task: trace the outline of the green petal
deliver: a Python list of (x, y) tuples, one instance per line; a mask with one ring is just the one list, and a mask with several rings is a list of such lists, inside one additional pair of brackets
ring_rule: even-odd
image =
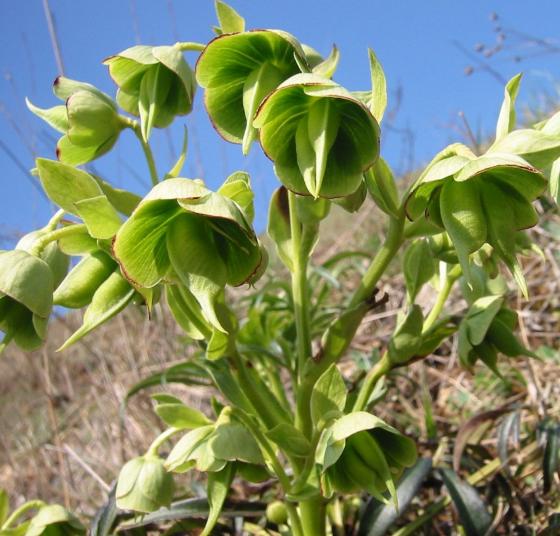
[[(263, 30), (242, 33), (223, 35), (211, 41), (199, 58), (196, 69), (196, 78), (199, 84), (206, 89), (205, 102), (210, 117), (217, 131), (227, 140), (236, 143), (241, 143), (245, 134), (248, 119), (243, 102), (245, 84), (250, 74), (261, 67), (266, 62), (278, 69), (273, 79), (288, 78), (299, 71), (298, 65), (294, 57), (298, 47), (297, 41), (291, 36), (282, 32)], [(275, 84), (275, 80), (265, 84), (268, 91)]]
[[(264, 101), (253, 124), (261, 129), (261, 143), (266, 153), (275, 163), (275, 169), (280, 179), (287, 188), (301, 194), (332, 198), (345, 196), (354, 193), (362, 182), (363, 172), (372, 165), (378, 156), (379, 144), (379, 127), (368, 109), (347, 91), (330, 80), (309, 74), (295, 75), (285, 82)], [(319, 113), (328, 110), (327, 114)]]
[(442, 188), (440, 203), (441, 219), (457, 252), (464, 273), (469, 280), (469, 255), (479, 249), (486, 241), (487, 233), (485, 216), (481, 204), (479, 189), (473, 181), (463, 182), (447, 181)]
[(0, 251), (0, 291), (23, 305), (34, 314), (47, 319), (52, 309), (53, 280), (50, 268), (44, 261), (22, 250)]

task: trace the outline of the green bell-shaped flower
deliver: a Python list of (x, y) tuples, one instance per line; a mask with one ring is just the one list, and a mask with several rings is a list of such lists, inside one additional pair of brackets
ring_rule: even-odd
[(471, 369), (479, 359), (495, 373), (501, 377), (497, 364), (497, 357), (500, 352), (509, 357), (515, 357), (523, 355), (531, 357), (533, 353), (522, 345), (513, 333), (517, 325), (517, 313), (504, 306), (504, 298), (500, 296), (486, 296), (476, 300), (471, 306), (467, 314), (462, 321), (459, 328), (458, 354), (461, 362), (464, 367)]
[(264, 151), (274, 163), (277, 176), (286, 187), (298, 194), (329, 198), (345, 197), (355, 193), (362, 185), (364, 171), (374, 164), (379, 154), (379, 127), (375, 119), (366, 106), (345, 89), (329, 79), (310, 74), (300, 74), (288, 79), (266, 98), (260, 107), (253, 124), (260, 129), (260, 140)]
[(52, 309), (53, 275), (49, 265), (43, 260), (21, 249), (10, 251), (0, 251), (0, 330), (4, 332), (4, 338), (0, 346), (1, 350), (12, 340), (19, 346), (26, 350), (31, 350), (40, 346), (46, 337), (47, 323)]
[(395, 503), (397, 499), (395, 483), (404, 469), (413, 465), (417, 457), (416, 447), (414, 442), (380, 419), (366, 412), (354, 412), (341, 417), (325, 428), (319, 441), (316, 453), (316, 462), (322, 466), (322, 484), (327, 496), (336, 491), (344, 493), (356, 493), (364, 490), (383, 502), (388, 502), (384, 494), (388, 491)]
[(196, 77), (198, 82), (205, 90), (205, 100), (207, 111), (214, 126), (223, 138), (234, 143), (242, 143), (244, 155), (248, 153), (251, 144), (257, 136), (257, 132), (252, 123), (253, 119), (262, 100), (285, 80), (300, 71), (300, 65), (307, 68), (308, 63), (301, 45), (291, 34), (277, 30), (256, 30), (248, 32), (228, 34), (219, 37), (210, 42), (201, 55), (196, 65)]
[(103, 63), (109, 67), (110, 75), (118, 86), (117, 102), (124, 110), (141, 118), (141, 129), (143, 137), (147, 141), (153, 127), (162, 128), (169, 126), (176, 116), (188, 114), (192, 109), (196, 86), (193, 72), (185, 60), (181, 51), (177, 46), (149, 46), (139, 45), (127, 49), (114, 56), (108, 58)]
[(57, 143), (57, 156), (62, 162), (72, 165), (80, 165), (91, 161), (108, 152), (116, 142), (121, 131), (127, 125), (118, 114), (117, 106), (111, 98), (90, 84), (75, 81), (61, 76), (55, 80), (53, 89), (56, 96), (66, 103), (49, 109), (40, 109), (27, 100), (28, 108), (54, 128), (64, 134)]
[(24, 536), (76, 536), (86, 534), (86, 529), (77, 518), (62, 506), (54, 504), (55, 505), (46, 505), (40, 508), (36, 515), (31, 519)]
[(162, 507), (168, 507), (173, 499), (174, 483), (172, 475), (165, 469), (163, 460), (154, 455), (147, 455), (135, 458), (127, 462), (120, 471), (116, 489), (116, 503), (118, 508), (125, 510), (131, 510), (144, 513), (152, 512)]
[(226, 195), (232, 183), (228, 181), (218, 192), (209, 191), (200, 181), (178, 178), (166, 180), (154, 187), (119, 230), (116, 236), (113, 247), (114, 254), (128, 280), (136, 287), (151, 288), (162, 281), (183, 284), (196, 298), (209, 322), (219, 330), (228, 331), (217, 316), (216, 309), (225, 285), (238, 286), (252, 280), (265, 258), (260, 245), (244, 211), (239, 204)]
[(509, 268), (523, 292), (527, 293), (526, 285), (516, 257), (516, 231), (533, 227), (539, 219), (531, 203), (546, 189), (546, 180), (538, 170), (516, 155), (491, 153), (476, 157), (467, 147), (457, 144), (448, 148), (435, 158), (413, 187), (406, 204), (406, 211), (412, 221), (422, 216), (446, 231), (455, 249), (465, 275), (470, 278), (470, 255), (476, 252), (486, 244), (491, 245), (496, 254)]

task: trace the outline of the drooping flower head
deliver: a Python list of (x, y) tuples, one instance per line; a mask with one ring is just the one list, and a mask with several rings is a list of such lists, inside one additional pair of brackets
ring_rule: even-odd
[(230, 142), (243, 144), (243, 153), (247, 153), (252, 142), (257, 136), (257, 132), (252, 124), (252, 120), (262, 100), (286, 79), (301, 71), (300, 66), (308, 69), (308, 62), (303, 48), (293, 36), (285, 32), (277, 30), (255, 30), (253, 31), (222, 35), (210, 42), (199, 58), (196, 68), (196, 77), (198, 82), (205, 90), (205, 101), (207, 110), (211, 120), (220, 135)]
[(361, 186), (364, 172), (375, 162), (379, 153), (379, 127), (374, 117), (365, 105), (345, 89), (329, 79), (310, 74), (301, 74), (288, 79), (266, 98), (259, 109), (253, 124), (260, 129), (260, 140), (264, 151), (274, 162), (276, 174), (285, 186), (296, 193), (315, 197), (334, 198), (351, 195)]
[(58, 141), (56, 150), (59, 160), (70, 165), (80, 165), (91, 161), (108, 152), (116, 142), (121, 131), (126, 125), (119, 116), (116, 104), (110, 97), (90, 84), (76, 81), (60, 76), (55, 80), (53, 88), (55, 95), (66, 103), (47, 109), (42, 109), (35, 106), (27, 99), (27, 105), (30, 110), (64, 135)]
[(169, 126), (176, 116), (188, 114), (192, 108), (196, 86), (193, 73), (183, 56), (181, 50), (175, 46), (149, 46), (139, 45), (127, 49), (105, 60), (104, 64), (108, 66), (110, 75), (118, 86), (117, 103), (127, 112), (140, 117), (143, 137), (147, 140), (153, 127), (163, 128)]

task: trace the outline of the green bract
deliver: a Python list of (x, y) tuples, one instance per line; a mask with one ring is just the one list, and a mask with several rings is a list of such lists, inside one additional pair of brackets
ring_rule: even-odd
[(119, 475), (116, 490), (116, 504), (121, 509), (147, 513), (154, 511), (165, 506), (169, 506), (173, 497), (174, 485), (172, 475), (165, 470), (163, 460), (153, 455), (147, 455), (130, 460), (123, 467)]
[(465, 367), (471, 369), (478, 359), (498, 375), (500, 375), (497, 365), (497, 357), (500, 352), (509, 357), (516, 357), (521, 355), (532, 356), (535, 355), (521, 344), (513, 333), (517, 325), (517, 314), (503, 305), (504, 299), (499, 296), (486, 296), (476, 300), (471, 306), (459, 328), (459, 338), (458, 351), (461, 362)]
[(329, 79), (310, 74), (301, 74), (292, 77), (280, 85), (261, 105), (253, 123), (255, 127), (260, 128), (260, 139), (264, 152), (274, 161), (276, 174), (287, 188), (299, 194), (330, 198), (343, 197), (353, 194), (362, 184), (364, 171), (374, 164), (379, 154), (379, 126), (367, 107), (346, 90)]
[(111, 76), (119, 88), (117, 95), (117, 103), (127, 112), (140, 117), (143, 137), (147, 140), (153, 127), (163, 128), (170, 125), (176, 115), (186, 115), (191, 111), (196, 87), (193, 73), (183, 56), (181, 50), (175, 46), (159, 46), (155, 47), (139, 45), (127, 49), (105, 60)]
[(522, 290), (526, 293), (525, 284), (515, 254), (515, 232), (535, 226), (539, 218), (531, 203), (545, 190), (546, 181), (542, 174), (520, 157), (510, 154), (488, 153), (479, 157), (474, 156), (466, 147), (456, 144), (438, 155), (416, 183), (407, 201), (406, 210), (410, 219), (415, 220), (424, 214), (430, 221), (446, 231), (457, 252), (458, 258), (465, 274), (470, 278), (469, 255), (477, 251), (486, 243), (492, 246), (495, 252), (506, 264), (513, 273)]
[(243, 153), (247, 153), (253, 140), (258, 136), (252, 124), (252, 120), (262, 100), (282, 82), (300, 71), (299, 64), (308, 67), (304, 51), (296, 39), (288, 33), (277, 30), (256, 30), (249, 32), (229, 34), (218, 37), (209, 43), (199, 58), (196, 68), (197, 83), (205, 89), (205, 101), (208, 114), (218, 132), (228, 141), (243, 144)]
[(395, 482), (405, 467), (411, 467), (416, 461), (416, 448), (413, 440), (404, 436), (380, 419), (366, 412), (355, 412), (340, 417), (324, 430), (318, 445), (316, 455), (316, 462), (322, 466), (322, 481), (329, 495), (335, 492), (351, 493), (366, 491), (383, 502), (388, 502), (383, 495), (387, 490), (396, 502), (396, 491)]
[(53, 275), (49, 266), (45, 261), (25, 251), (17, 249), (12, 251), (0, 251), (0, 328), (5, 334), (4, 345), (13, 339), (16, 344), (26, 350), (35, 349), (41, 345), (46, 336), (47, 325), (52, 307)]
[(83, 535), (86, 531), (84, 527), (76, 517), (60, 505), (45, 505), (39, 509), (36, 515), (32, 518), (26, 531), (24, 536), (66, 536)]
[(54, 82), (54, 94), (66, 103), (47, 109), (40, 109), (27, 100), (28, 108), (54, 128), (65, 135), (58, 140), (56, 152), (59, 159), (67, 164), (78, 165), (91, 161), (108, 152), (114, 145), (121, 131), (127, 125), (119, 116), (116, 105), (110, 97), (90, 84), (76, 81), (60, 76)]
[(231, 408), (225, 407), (222, 411), (216, 423), (196, 428), (184, 435), (172, 449), (165, 463), (168, 470), (179, 473), (195, 468), (200, 471), (218, 472), (224, 469), (229, 462), (240, 462), (244, 464), (250, 464), (261, 467), (264, 461), (258, 445), (254, 438), (245, 426), (231, 417)]
[[(209, 320), (219, 330), (225, 329), (215, 312), (216, 302), (225, 285), (239, 286), (251, 279), (263, 261), (263, 255), (256, 236), (240, 206), (226, 195), (208, 190), (200, 181), (178, 178), (159, 183), (141, 202), (128, 220), (118, 231), (114, 244), (114, 253), (126, 277), (137, 287), (151, 288), (163, 280), (184, 284), (197, 299)], [(229, 180), (223, 188), (232, 184)]]

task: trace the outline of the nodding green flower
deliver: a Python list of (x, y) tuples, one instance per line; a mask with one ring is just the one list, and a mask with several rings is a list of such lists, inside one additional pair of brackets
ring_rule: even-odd
[(135, 458), (127, 462), (120, 471), (116, 489), (116, 503), (118, 508), (125, 510), (131, 510), (144, 513), (152, 512), (162, 507), (169, 506), (173, 498), (174, 484), (172, 475), (166, 471), (163, 460), (154, 455), (147, 455)]
[(116, 142), (120, 133), (126, 124), (119, 115), (115, 102), (107, 95), (90, 84), (76, 81), (60, 76), (55, 80), (53, 89), (56, 96), (66, 103), (47, 109), (42, 109), (35, 106), (27, 99), (27, 105), (30, 110), (64, 135), (58, 141), (56, 150), (57, 156), (62, 162), (72, 165), (80, 165), (91, 161), (108, 152)]
[(380, 419), (368, 413), (362, 412), (354, 412), (341, 417), (323, 431), (317, 450), (316, 460), (322, 467), (322, 482), (327, 495), (337, 491), (344, 493), (352, 493), (366, 491), (382, 502), (388, 501), (384, 494), (388, 492), (396, 503), (396, 483), (404, 468), (414, 465), (417, 457), (416, 447), (414, 441), (403, 435)]
[(227, 181), (218, 192), (209, 191), (200, 181), (180, 178), (166, 180), (153, 188), (118, 231), (113, 246), (114, 254), (128, 280), (136, 287), (151, 288), (163, 280), (185, 285), (199, 302), (210, 322), (218, 329), (224, 328), (215, 315), (215, 304), (226, 285), (237, 286), (253, 280), (265, 258), (256, 236), (247, 219), (246, 213), (226, 193)]
[(123, 109), (133, 115), (140, 117), (143, 138), (147, 141), (153, 127), (164, 128), (171, 124), (176, 116), (188, 114), (192, 109), (196, 86), (193, 72), (185, 60), (180, 49), (175, 46), (149, 46), (139, 45), (127, 49), (105, 60), (104, 64), (108, 66), (110, 75), (118, 86), (117, 102)]
[(243, 144), (243, 153), (247, 154), (251, 144), (258, 135), (251, 121), (264, 97), (272, 91), (285, 80), (300, 71), (300, 65), (307, 69), (308, 62), (303, 48), (293, 36), (285, 32), (276, 30), (256, 30), (248, 32), (222, 35), (210, 42), (201, 55), (196, 65), (196, 77), (199, 85), (205, 89), (205, 104), (212, 123), (223, 138), (231, 142)]
[(527, 294), (526, 284), (516, 257), (516, 231), (533, 227), (538, 222), (538, 216), (531, 203), (546, 189), (546, 180), (540, 172), (520, 157), (512, 154), (490, 153), (477, 157), (467, 148), (456, 143), (438, 155), (415, 184), (406, 203), (406, 211), (411, 221), (423, 216), (446, 231), (455, 249), (464, 273), (470, 280), (470, 255), (481, 249), (485, 244), (489, 244), (500, 259), (508, 266), (522, 291)]
[(0, 251), (0, 330), (4, 332), (3, 348), (12, 340), (19, 346), (26, 350), (31, 350), (40, 346), (46, 337), (47, 323), (52, 309), (53, 275), (49, 265), (43, 260), (21, 249), (9, 251)]
[(300, 74), (288, 79), (266, 98), (259, 108), (253, 125), (260, 129), (260, 140), (264, 151), (274, 163), (276, 174), (286, 187), (298, 194), (329, 198), (345, 197), (355, 193), (362, 185), (364, 171), (374, 164), (379, 155), (379, 126), (368, 108), (348, 91), (329, 79), (310, 74)]
[(522, 355), (532, 357), (533, 353), (521, 344), (513, 332), (517, 325), (517, 313), (504, 306), (504, 298), (500, 296), (485, 296), (474, 301), (459, 327), (458, 351), (461, 364), (470, 370), (479, 359), (496, 374), (502, 377), (497, 367), (497, 357), (500, 352), (509, 357), (516, 357)]

